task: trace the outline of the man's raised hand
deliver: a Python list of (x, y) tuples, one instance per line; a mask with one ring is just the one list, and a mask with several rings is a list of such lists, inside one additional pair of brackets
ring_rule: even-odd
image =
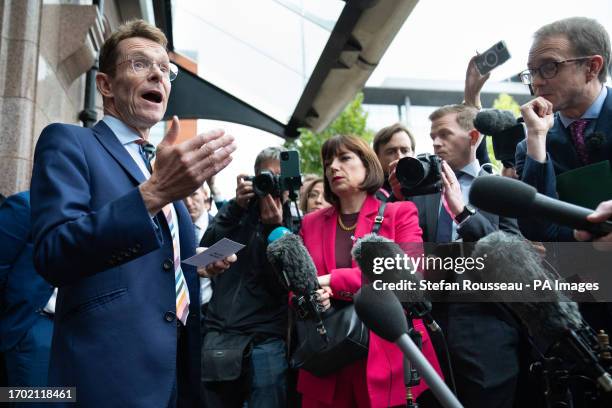
[(146, 207), (150, 214), (155, 214), (168, 203), (182, 199), (190, 194), (202, 185), (204, 181), (225, 168), (232, 160), (231, 154), (236, 150), (233, 136), (225, 134), (223, 130), (215, 130), (200, 134), (186, 141), (176, 144), (180, 128), (179, 119), (174, 116), (169, 130), (157, 147), (154, 169), (150, 179), (140, 185), (140, 190)]

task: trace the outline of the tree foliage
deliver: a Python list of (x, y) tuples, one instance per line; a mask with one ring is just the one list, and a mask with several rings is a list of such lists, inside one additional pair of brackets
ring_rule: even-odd
[(364, 111), (362, 106), (363, 98), (363, 93), (358, 93), (352, 102), (351, 101), (340, 115), (322, 132), (316, 133), (304, 128), (299, 129), (300, 135), (298, 139), (287, 140), (284, 146), (289, 149), (295, 149), (299, 151), (301, 168), (302, 173), (312, 173), (321, 175), (323, 170), (320, 157), (321, 147), (326, 140), (338, 134), (350, 134), (361, 137), (371, 142), (374, 133), (366, 128), (368, 114)]
[[(495, 100), (493, 104), (493, 108), (501, 110), (507, 110), (513, 113), (515, 117), (519, 118), (520, 114), (520, 106), (511, 95), (505, 93), (501, 93)], [(492, 141), (492, 137), (487, 137), (486, 140), (488, 153), (492, 164), (498, 169), (501, 169), (502, 165), (495, 157), (493, 149)]]

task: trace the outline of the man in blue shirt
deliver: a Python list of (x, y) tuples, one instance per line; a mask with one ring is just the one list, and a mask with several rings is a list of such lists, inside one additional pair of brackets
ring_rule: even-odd
[[(516, 168), (521, 180), (535, 187), (540, 193), (557, 198), (556, 175), (599, 161), (612, 159), (612, 98), (605, 84), (610, 64), (610, 42), (608, 33), (602, 25), (594, 20), (581, 17), (573, 17), (548, 24), (536, 31), (528, 59), (528, 69), (520, 75), (524, 83), (530, 84), (536, 97), (521, 107), (521, 114), (525, 121), (526, 139), (517, 146), (516, 157)], [(521, 231), (527, 238), (537, 241), (575, 241), (572, 229), (529, 217), (518, 220)], [(598, 132), (602, 136), (602, 140), (593, 139)]]

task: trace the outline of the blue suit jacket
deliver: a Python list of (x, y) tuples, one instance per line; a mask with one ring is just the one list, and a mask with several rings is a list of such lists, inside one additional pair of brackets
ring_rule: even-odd
[[(197, 406), (199, 398), (200, 337), (199, 330), (199, 286), (195, 268), (183, 264), (191, 301), (187, 327), (177, 346), (177, 326), (175, 318), (175, 285), (172, 242), (163, 212), (158, 213), (155, 224), (150, 218), (138, 189), (145, 178), (134, 161), (106, 124), (99, 122), (93, 129), (61, 124), (52, 124), (44, 129), (36, 146), (31, 192), (35, 266), (39, 273), (55, 286), (59, 287), (49, 377), (51, 385), (77, 386), (79, 405), (86, 407), (167, 407), (178, 376), (179, 406)], [(181, 260), (196, 252), (190, 217), (182, 201), (174, 202), (180, 233)], [(182, 370), (177, 371), (177, 359)]]
[[(516, 158), (516, 170), (521, 180), (535, 187), (537, 191), (550, 197), (557, 198), (556, 183), (556, 176), (562, 173), (582, 166), (579, 161), (568, 129), (565, 129), (556, 113), (553, 127), (549, 130), (546, 139), (547, 162), (540, 163), (530, 158), (526, 153), (526, 139), (517, 145)], [(564, 227), (530, 217), (518, 218), (520, 230), (528, 239), (539, 241), (556, 242), (573, 241), (573, 230), (568, 227)], [(590, 155), (593, 162), (612, 159), (612, 89), (608, 87), (608, 92), (596, 125), (595, 132), (603, 132), (607, 139), (597, 153)]]
[(37, 313), (41, 309), (45, 307), (53, 291), (53, 287), (36, 273), (33, 262), (33, 246), (31, 232), (29, 192), (25, 191), (11, 196), (0, 206), (0, 351), (5, 351), (13, 348), (25, 334), (39, 317)]

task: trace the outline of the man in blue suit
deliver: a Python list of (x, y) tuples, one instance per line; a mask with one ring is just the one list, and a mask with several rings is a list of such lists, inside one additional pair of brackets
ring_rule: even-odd
[[(169, 62), (164, 33), (140, 19), (123, 24), (105, 42), (100, 53), (100, 70), (96, 78), (98, 90), (103, 96), (104, 118), (91, 129), (55, 123), (44, 129), (36, 146), (31, 192), (35, 266), (39, 273), (59, 289), (48, 380), (52, 386), (76, 386), (78, 405), (85, 407), (195, 407), (199, 406), (200, 353), (198, 277), (195, 269), (179, 262), (195, 253), (195, 243), (189, 214), (181, 200), (228, 164), (235, 149), (232, 137), (219, 130), (199, 135), (185, 142), (176, 144), (179, 124), (175, 116), (169, 130), (157, 148), (154, 172), (149, 161), (152, 152), (147, 142), (150, 128), (162, 119), (177, 67)], [(209, 273), (219, 272), (219, 264), (206, 268)]]
[(5, 355), (9, 386), (46, 386), (53, 324), (53, 314), (55, 305), (54, 288), (36, 273), (32, 259), (33, 247), (31, 232), (29, 192), (26, 191), (10, 196), (0, 207), (0, 349)]
[[(556, 176), (567, 171), (600, 161), (612, 159), (612, 91), (604, 85), (610, 67), (611, 49), (609, 35), (603, 26), (595, 20), (581, 17), (573, 17), (551, 23), (542, 27), (535, 33), (527, 64), (529, 69), (520, 74), (523, 82), (530, 84), (537, 97), (520, 108), (526, 129), (526, 139), (517, 146), (516, 157), (516, 169), (521, 180), (533, 186), (541, 193), (553, 198), (557, 198)], [(533, 217), (518, 218), (520, 230), (529, 240), (549, 242), (571, 242), (578, 238), (585, 239), (568, 227), (561, 226)], [(584, 318), (594, 329), (612, 332), (612, 305), (608, 303), (584, 303), (579, 306)]]
[[(612, 95), (609, 88), (604, 86), (610, 65), (610, 38), (604, 27), (595, 20), (581, 17), (573, 17), (548, 24), (537, 31), (527, 60), (529, 69), (520, 74), (523, 82), (531, 85), (536, 98), (521, 107), (521, 111), (526, 127), (526, 139), (517, 146), (516, 159), (516, 168), (521, 180), (533, 186), (541, 193), (551, 197), (557, 197), (556, 176), (564, 172), (592, 163), (612, 159)], [(574, 233), (572, 229), (529, 217), (518, 220), (521, 231), (528, 239), (539, 241), (574, 241)]]

